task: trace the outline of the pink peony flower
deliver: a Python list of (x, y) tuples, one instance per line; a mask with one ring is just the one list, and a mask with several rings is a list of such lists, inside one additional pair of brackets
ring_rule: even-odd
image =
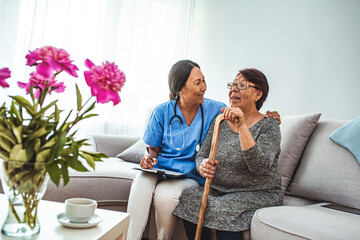
[(48, 87), (50, 95), (52, 91), (54, 91), (58, 93), (64, 92), (65, 91), (65, 87), (63, 82), (58, 82), (53, 78), (46, 78), (42, 75), (36, 72), (34, 72), (30, 74), (30, 78), (28, 83), (26, 83), (18, 82), (18, 86), (21, 88), (25, 88), (26, 89), (26, 93), (28, 94), (30, 89), (31, 84), (32, 84), (34, 89), (35, 89), (35, 93), (34, 94), (37, 99), (40, 93), (40, 89), (43, 90)]
[(29, 54), (26, 55), (27, 65), (31, 66), (36, 64), (37, 70), (42, 75), (47, 78), (53, 77), (53, 71), (58, 72), (62, 70), (75, 77), (78, 77), (77, 72), (75, 71), (79, 70), (76, 65), (72, 64), (72, 62), (69, 58), (69, 55), (66, 50), (57, 48), (50, 46), (44, 46), (46, 47), (38, 48), (33, 51), (29, 51)]
[(121, 100), (118, 93), (123, 86), (126, 80), (125, 75), (118, 67), (118, 66), (113, 63), (106, 62), (101, 65), (103, 66), (96, 66), (87, 58), (85, 62), (86, 67), (88, 67), (90, 71), (85, 71), (84, 73), (85, 79), (88, 85), (91, 89), (92, 96), (96, 96), (98, 102), (102, 103), (106, 103), (112, 100), (114, 105), (118, 104)]
[(11, 77), (11, 71), (7, 68), (3, 68), (1, 69), (0, 70), (0, 86), (5, 87), (3, 88), (9, 87), (9, 84), (6, 82), (5, 81), (6, 79)]

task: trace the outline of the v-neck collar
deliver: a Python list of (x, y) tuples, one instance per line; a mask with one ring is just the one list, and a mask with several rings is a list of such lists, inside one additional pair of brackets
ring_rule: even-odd
[(196, 114), (190, 125), (188, 125), (180, 108), (178, 104), (176, 106), (176, 111), (178, 116), (180, 116), (180, 117), (185, 124), (184, 129), (185, 127), (189, 128), (194, 125), (195, 120), (198, 118), (198, 115), (201, 115), (201, 108), (199, 104), (199, 106)]

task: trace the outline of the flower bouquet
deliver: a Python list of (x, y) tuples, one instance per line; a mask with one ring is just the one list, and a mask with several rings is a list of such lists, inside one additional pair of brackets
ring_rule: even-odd
[[(125, 74), (113, 63), (106, 62), (101, 65), (97, 66), (87, 59), (84, 63), (89, 70), (83, 73), (87, 84), (91, 89), (91, 97), (84, 103), (78, 86), (75, 83), (77, 102), (77, 108), (68, 112), (64, 119), (60, 118), (61, 111), (57, 105), (58, 99), (47, 103), (45, 98), (50, 94), (64, 92), (66, 87), (63, 82), (57, 80), (60, 73), (65, 72), (74, 77), (78, 77), (77, 73), (78, 67), (70, 60), (69, 55), (64, 49), (47, 46), (29, 52), (26, 56), (28, 66), (36, 68), (31, 74), (28, 82), (18, 82), (18, 86), (26, 90), (26, 94), (30, 96), (30, 101), (21, 96), (11, 96), (11, 105), (7, 108), (5, 102), (0, 108), (0, 139), (1, 177), (3, 188), (9, 200), (9, 214), (2, 228), (3, 233), (12, 236), (26, 236), (34, 234), (40, 231), (36, 216), (38, 203), (44, 193), (49, 178), (58, 186), (61, 178), (65, 186), (69, 181), (68, 167), (80, 171), (89, 171), (85, 163), (95, 170), (95, 162), (107, 157), (105, 154), (86, 151), (81, 148), (87, 144), (86, 139), (75, 139), (76, 131), (72, 130), (77, 123), (83, 120), (98, 115), (89, 113), (95, 108), (96, 102), (105, 103), (112, 101), (115, 106), (120, 102), (119, 92), (125, 83)], [(11, 74), (9, 69), (4, 68), (0, 70), (0, 86), (5, 88), (10, 86), (6, 81)], [(92, 103), (90, 101), (92, 97), (97, 97)]]

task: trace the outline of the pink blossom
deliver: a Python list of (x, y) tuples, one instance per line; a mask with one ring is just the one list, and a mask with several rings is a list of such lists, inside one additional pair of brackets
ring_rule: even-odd
[(63, 82), (58, 82), (53, 78), (46, 78), (42, 75), (36, 72), (34, 72), (30, 74), (30, 78), (28, 83), (26, 83), (18, 82), (18, 86), (21, 88), (25, 88), (26, 89), (26, 93), (28, 94), (32, 83), (34, 90), (35, 88), (35, 92), (34, 94), (37, 99), (39, 95), (41, 90), (45, 90), (47, 87), (50, 94), (53, 91), (60, 93), (65, 91), (65, 87)]
[(126, 81), (124, 73), (114, 63), (110, 63), (107, 61), (100, 66), (97, 66), (88, 59), (86, 59), (85, 64), (90, 70), (84, 72), (85, 79), (88, 85), (91, 89), (92, 96), (96, 96), (98, 102), (102, 103), (106, 103), (113, 100), (113, 104), (116, 105), (121, 101), (120, 97), (118, 93), (121, 89)]
[(9, 79), (11, 75), (11, 71), (7, 68), (4, 68), (0, 69), (0, 86), (2, 86), (4, 88), (9, 87), (9, 84), (6, 82), (5, 81), (8, 77)]
[(78, 77), (77, 72), (75, 71), (79, 70), (76, 65), (72, 64), (72, 62), (69, 58), (69, 55), (66, 50), (57, 48), (50, 46), (44, 46), (46, 47), (38, 48), (33, 51), (29, 51), (29, 54), (26, 55), (27, 65), (31, 66), (33, 65), (37, 65), (37, 71), (47, 78), (53, 77), (53, 71), (58, 72), (62, 70), (75, 77)]

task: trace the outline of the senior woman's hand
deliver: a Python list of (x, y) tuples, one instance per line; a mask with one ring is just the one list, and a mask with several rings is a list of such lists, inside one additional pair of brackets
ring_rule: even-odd
[(214, 163), (211, 162), (209, 158), (205, 158), (199, 166), (199, 172), (202, 177), (207, 178), (213, 179), (215, 176), (216, 171), (216, 167), (219, 163), (216, 159)]
[(221, 109), (223, 113), (224, 118), (229, 121), (233, 124), (237, 126), (237, 128), (246, 123), (245, 122), (244, 114), (240, 108), (236, 107), (227, 107)]

